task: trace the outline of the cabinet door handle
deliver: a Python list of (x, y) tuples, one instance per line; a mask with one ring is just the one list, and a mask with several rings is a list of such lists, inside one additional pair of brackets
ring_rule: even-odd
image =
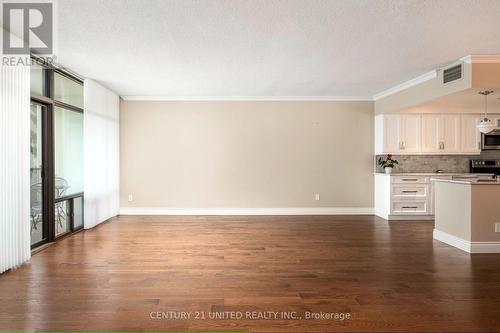
[(478, 142), (478, 150), (481, 150), (481, 142)]
[(418, 191), (416, 190), (403, 190), (402, 193), (418, 193)]
[(413, 179), (405, 178), (401, 180), (404, 181), (414, 181), (412, 182), (417, 181), (419, 180), (417, 179)]
[(404, 206), (401, 208), (406, 209), (416, 209), (419, 207), (415, 206)]

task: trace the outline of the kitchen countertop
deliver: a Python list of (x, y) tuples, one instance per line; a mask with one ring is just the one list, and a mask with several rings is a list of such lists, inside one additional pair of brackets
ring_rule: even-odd
[(461, 179), (463, 180), (451, 179), (432, 179), (433, 182), (456, 183), (455, 184), (476, 185), (500, 185), (500, 178), (498, 179), (489, 181), (471, 180), (467, 180)]
[(471, 173), (396, 173), (394, 172), (390, 174), (386, 174), (381, 172), (376, 172), (374, 173), (378, 175), (397, 176), (448, 176), (477, 176), (481, 175), (486, 176), (490, 176), (494, 174)]

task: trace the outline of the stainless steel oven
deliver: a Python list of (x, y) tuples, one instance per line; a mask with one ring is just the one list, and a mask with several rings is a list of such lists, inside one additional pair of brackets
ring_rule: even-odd
[(482, 134), (482, 150), (500, 150), (500, 129), (497, 129), (490, 133), (486, 134)]
[(491, 174), (500, 175), (500, 160), (471, 160), (470, 163), (470, 172), (472, 173), (481, 174), (488, 173), (486, 174)]

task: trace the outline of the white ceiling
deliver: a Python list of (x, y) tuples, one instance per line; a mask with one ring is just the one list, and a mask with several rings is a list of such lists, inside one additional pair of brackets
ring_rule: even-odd
[(412, 0), (288, 0), (205, 0), (201, 1), (181, 0), (64, 0), (58, 2), (57, 56), (60, 63), (85, 77), (96, 79), (122, 96), (240, 97), (245, 96), (370, 98), (375, 94), (444, 64), (469, 54), (500, 54), (500, 1), (496, 0)]

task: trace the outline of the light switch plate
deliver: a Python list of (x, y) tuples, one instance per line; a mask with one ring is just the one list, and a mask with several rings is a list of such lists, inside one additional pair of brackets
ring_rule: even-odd
[(495, 232), (500, 233), (500, 223), (495, 223)]
[(320, 200), (320, 194), (316, 193), (318, 194), (315, 194), (315, 200), (318, 201)]

